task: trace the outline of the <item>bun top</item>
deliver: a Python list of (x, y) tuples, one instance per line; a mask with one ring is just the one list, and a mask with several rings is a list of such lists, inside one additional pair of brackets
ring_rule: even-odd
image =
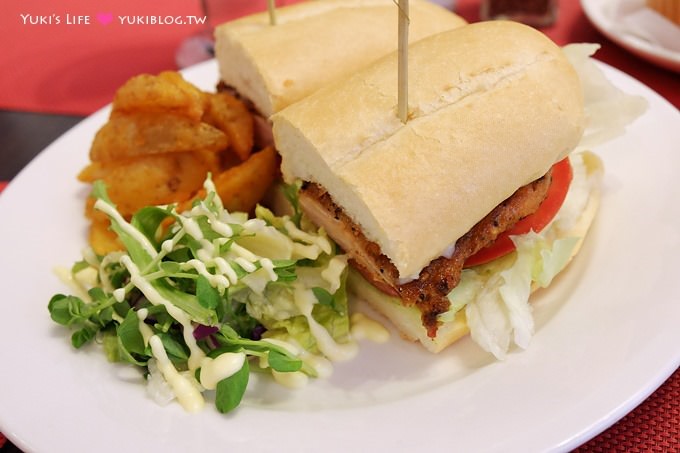
[(397, 118), (397, 52), (335, 85), (323, 89), (273, 116), (274, 139), (282, 158), (282, 171), (287, 180), (299, 179), (316, 182), (326, 188), (332, 197), (396, 266), (402, 279), (413, 279), (433, 259), (450, 251), (456, 240), (517, 189), (545, 174), (552, 164), (564, 157), (576, 146), (583, 131), (583, 102), (579, 78), (558, 47), (537, 30), (517, 23), (492, 21), (469, 25), (421, 40), (409, 47), (409, 120), (405, 125)]
[[(215, 51), (219, 66), (221, 80), (252, 101), (260, 113), (267, 116), (304, 97), (330, 82), (346, 76), (397, 48), (398, 7), (390, 0), (315, 0), (277, 9), (277, 26), (270, 26), (268, 13), (260, 13), (220, 25), (215, 30)], [(411, 42), (436, 33), (466, 24), (463, 19), (442, 7), (423, 0), (412, 0), (409, 10), (411, 18), (409, 32)]]

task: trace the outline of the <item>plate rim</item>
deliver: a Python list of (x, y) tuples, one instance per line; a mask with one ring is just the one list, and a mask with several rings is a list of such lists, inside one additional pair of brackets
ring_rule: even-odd
[[(558, 449), (569, 448), (579, 445), (595, 436), (624, 416), (651, 394), (680, 366), (680, 351), (673, 361), (668, 361), (667, 367), (662, 370), (657, 370), (653, 377), (648, 379), (648, 385), (631, 394), (628, 399), (619, 403), (616, 407), (611, 409), (608, 416), (600, 420), (600, 424), (592, 425), (579, 433), (575, 433), (570, 439), (565, 439), (562, 444), (553, 446)], [(632, 82), (644, 87), (647, 93), (657, 97), (656, 101), (661, 100), (673, 109), (677, 114), (676, 119), (680, 121), (680, 113), (664, 98), (643, 83), (623, 72), (606, 64), (601, 64)], [(214, 63), (208, 62), (192, 68), (186, 72), (190, 75)], [(26, 167), (19, 173), (18, 177), (45, 153), (51, 148), (52, 144), (47, 147)], [(79, 123), (63, 135), (70, 133), (84, 122), (96, 115), (102, 115), (100, 110)], [(21, 438), (16, 437), (18, 447), (30, 448), (29, 444), (24, 444)], [(14, 430), (6, 434), (10, 440), (15, 441)], [(62, 139), (63, 136), (56, 140), (53, 144)], [(0, 420), (5, 421), (0, 413)], [(0, 202), (0, 207), (5, 204)]]
[(618, 33), (609, 26), (611, 22), (601, 10), (611, 3), (621, 1), (619, 0), (580, 0), (583, 12), (593, 26), (601, 33), (618, 45), (637, 56), (651, 63), (669, 70), (680, 72), (680, 52), (675, 52), (668, 49), (656, 46), (642, 39), (635, 36)]

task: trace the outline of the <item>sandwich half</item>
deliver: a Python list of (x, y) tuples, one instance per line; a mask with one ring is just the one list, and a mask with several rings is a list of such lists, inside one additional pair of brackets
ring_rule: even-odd
[[(271, 25), (267, 12), (249, 16), (220, 25), (215, 29), (215, 51), (218, 62), (221, 82), (252, 102), (255, 109), (265, 118), (326, 85), (349, 75), (397, 48), (398, 7), (388, 0), (314, 0), (276, 9), (276, 25)], [(413, 42), (436, 33), (465, 25), (465, 20), (445, 8), (424, 0), (411, 0), (409, 38)]]
[[(579, 77), (559, 47), (535, 29), (516, 23), (499, 21), (468, 25), (420, 40), (409, 47), (409, 118), (404, 124), (397, 117), (397, 57), (394, 53), (334, 85), (326, 87), (273, 116), (274, 139), (282, 158), (282, 171), (286, 181), (302, 181), (299, 198), (302, 209), (348, 253), (355, 271), (350, 288), (388, 317), (406, 337), (420, 341), (429, 351), (438, 352), (471, 329), (474, 339), (501, 358), (512, 341), (525, 347), (534, 329), (528, 301), (532, 286), (547, 285), (576, 251), (596, 209), (599, 160), (592, 154), (570, 156), (584, 131), (583, 99)], [(478, 260), (484, 250), (493, 250), (504, 235), (511, 247), (491, 259)], [(514, 234), (513, 227), (529, 223), (527, 234)], [(532, 229), (532, 215), (543, 219), (539, 232)], [(547, 206), (553, 212), (546, 221)]]

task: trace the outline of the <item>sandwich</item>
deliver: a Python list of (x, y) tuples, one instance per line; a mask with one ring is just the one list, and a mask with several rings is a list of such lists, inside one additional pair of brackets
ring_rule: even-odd
[(534, 330), (528, 298), (533, 289), (548, 285), (578, 250), (597, 209), (600, 160), (592, 153), (573, 154), (586, 126), (580, 78), (559, 47), (535, 29), (514, 22), (494, 21), (468, 25), (425, 38), (409, 46), (409, 80), (408, 121), (402, 122), (397, 115), (397, 54), (393, 53), (337, 83), (324, 88), (272, 116), (274, 140), (282, 158), (281, 169), (286, 182), (299, 182), (299, 204), (304, 212), (328, 233), (351, 258), (350, 291), (385, 315), (406, 338), (421, 342), (429, 350), (437, 353), (470, 331), (474, 340), (501, 359), (513, 343), (526, 348)]
[[(271, 25), (268, 12), (248, 16), (217, 26), (215, 32), (215, 54), (218, 61), (221, 84), (233, 90), (253, 105), (255, 111), (265, 118), (294, 102), (303, 98), (327, 84), (340, 79), (365, 66), (397, 48), (398, 7), (389, 0), (314, 0), (276, 9), (276, 25)], [(424, 0), (413, 0), (410, 6), (410, 19), (409, 38), (412, 42), (433, 34), (465, 25), (464, 19), (444, 8)]]

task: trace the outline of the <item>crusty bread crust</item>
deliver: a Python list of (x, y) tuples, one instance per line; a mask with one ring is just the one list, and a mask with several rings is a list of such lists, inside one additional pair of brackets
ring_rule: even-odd
[[(442, 324), (439, 328), (435, 338), (430, 338), (422, 324), (419, 311), (412, 307), (406, 307), (400, 303), (399, 299), (388, 296), (378, 290), (363, 279), (358, 272), (351, 270), (348, 281), (348, 290), (351, 296), (366, 303), (392, 323), (406, 340), (419, 342), (430, 352), (437, 353), (469, 333), (464, 310), (459, 310), (453, 320)], [(594, 178), (591, 192), (587, 203), (580, 216), (567, 231), (560, 231), (558, 239), (564, 237), (576, 237), (580, 240), (573, 249), (570, 261), (579, 251), (598, 210), (600, 198), (599, 183), (602, 173), (602, 165), (599, 159), (594, 154), (584, 153), (584, 161), (589, 178)], [(538, 289), (534, 284), (532, 292)]]
[(432, 260), (444, 254), (467, 231), (496, 206), (522, 186), (544, 175), (553, 164), (575, 148), (582, 134), (584, 121), (581, 85), (577, 75), (558, 47), (539, 31), (514, 22), (493, 22), (472, 24), (426, 38), (409, 47), (409, 121), (404, 125), (397, 117), (397, 79), (396, 52), (338, 84), (328, 86), (273, 116), (274, 138), (282, 158), (282, 172), (289, 181), (296, 178), (320, 184), (396, 266), (402, 279), (413, 279)]
[[(216, 55), (219, 65), (221, 80), (252, 101), (260, 113), (266, 117), (325, 85), (352, 73), (395, 49), (397, 45), (398, 8), (390, 0), (315, 0), (277, 9), (277, 26), (270, 26), (268, 13), (256, 14), (218, 26), (215, 31)], [(464, 25), (465, 21), (450, 11), (424, 0), (412, 0), (410, 7), (410, 24), (409, 35), (411, 42), (432, 34)]]

